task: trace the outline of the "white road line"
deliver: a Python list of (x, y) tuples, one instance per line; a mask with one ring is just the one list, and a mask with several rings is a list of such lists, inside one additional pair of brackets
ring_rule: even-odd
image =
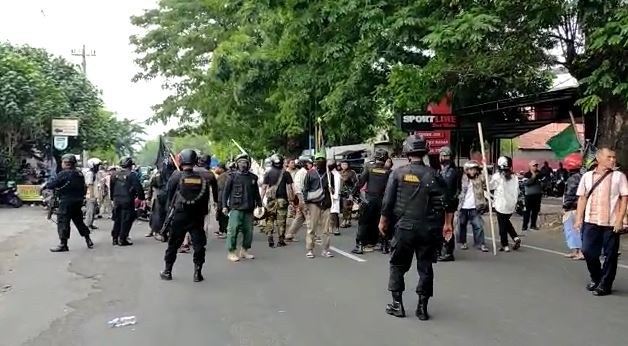
[(331, 250), (337, 253), (346, 257), (354, 260), (358, 262), (364, 262), (368, 261), (360, 257), (344, 251), (332, 246), (330, 246), (330, 250)]
[[(562, 252), (553, 250), (535, 246), (523, 244), (521, 244), (521, 247), (528, 248), (539, 251), (553, 254), (562, 256), (566, 253)], [(624, 269), (628, 269), (628, 265), (626, 265), (618, 263), (618, 267), (620, 267)], [(487, 237), (485, 238), (492, 241), (492, 237)], [(468, 238), (471, 236), (467, 236)]]

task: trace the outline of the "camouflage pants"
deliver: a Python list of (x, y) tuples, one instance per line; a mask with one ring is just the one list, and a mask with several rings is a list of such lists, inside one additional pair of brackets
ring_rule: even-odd
[(270, 203), (267, 212), (264, 228), (265, 233), (270, 237), (273, 237), (274, 231), (276, 227), (276, 229), (280, 240), (283, 240), (285, 238), (286, 228), (288, 209), (288, 201), (284, 199), (278, 199)]
[(342, 214), (342, 220), (347, 222), (351, 222), (352, 217), (353, 201), (348, 199), (349, 198), (342, 198), (341, 202)]

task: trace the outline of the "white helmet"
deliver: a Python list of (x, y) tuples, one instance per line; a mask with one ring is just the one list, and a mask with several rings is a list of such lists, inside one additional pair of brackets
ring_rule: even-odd
[(473, 160), (469, 160), (471, 161), (467, 161), (464, 165), (464, 169), (480, 168), (480, 164), (477, 161)]
[(87, 161), (87, 168), (89, 168), (91, 169), (98, 165), (102, 164), (102, 161), (100, 159), (96, 158), (92, 158)]
[(512, 160), (510, 157), (506, 156), (500, 156), (497, 162), (498, 168), (502, 170), (509, 169), (512, 167)]

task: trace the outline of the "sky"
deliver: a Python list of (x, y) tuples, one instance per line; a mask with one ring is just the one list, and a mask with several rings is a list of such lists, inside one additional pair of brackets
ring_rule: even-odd
[[(87, 76), (101, 91), (107, 109), (116, 113), (118, 118), (127, 118), (142, 122), (153, 114), (151, 106), (159, 103), (169, 94), (161, 88), (161, 84), (158, 80), (134, 83), (130, 81), (139, 68), (134, 62), (133, 46), (129, 45), (129, 36), (141, 32), (139, 28), (132, 26), (128, 17), (140, 14), (146, 9), (155, 8), (158, 0), (0, 0), (0, 41), (7, 41), (13, 44), (27, 44), (34, 47), (43, 48), (53, 54), (62, 56), (72, 62), (80, 64), (82, 59), (78, 56), (72, 56), (72, 50), (80, 50), (84, 43), (88, 52), (93, 50), (97, 56), (87, 57)], [(166, 125), (158, 124), (147, 127), (147, 139), (154, 138), (163, 132), (176, 126), (172, 122)]]

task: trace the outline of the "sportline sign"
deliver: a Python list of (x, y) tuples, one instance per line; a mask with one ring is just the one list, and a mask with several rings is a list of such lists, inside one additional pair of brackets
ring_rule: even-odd
[(428, 131), (440, 129), (449, 129), (456, 128), (457, 124), (456, 116), (451, 114), (445, 115), (436, 114), (434, 115), (430, 114), (412, 115), (409, 114), (401, 116), (401, 128), (404, 132), (421, 131)]

